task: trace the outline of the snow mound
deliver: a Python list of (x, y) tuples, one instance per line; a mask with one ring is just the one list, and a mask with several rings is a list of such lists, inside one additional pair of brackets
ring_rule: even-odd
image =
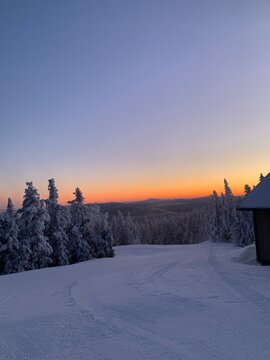
[(236, 258), (234, 258), (235, 260), (236, 261), (243, 264), (252, 265), (258, 265), (258, 263), (256, 257), (256, 249), (255, 244), (251, 244), (253, 245), (246, 246)]

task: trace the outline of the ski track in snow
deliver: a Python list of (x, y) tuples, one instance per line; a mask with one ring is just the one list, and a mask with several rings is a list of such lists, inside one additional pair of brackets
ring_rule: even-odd
[(212, 248), (209, 255), (209, 262), (212, 266), (215, 271), (220, 277), (222, 281), (232, 289), (242, 296), (244, 300), (234, 300), (243, 305), (249, 307), (253, 310), (258, 311), (262, 316), (262, 321), (268, 321), (270, 326), (270, 298), (250, 288), (248, 284), (242, 280), (238, 278), (238, 274), (233, 273), (227, 269), (225, 264), (220, 261), (218, 261), (216, 251)]
[(76, 360), (205, 360), (266, 360), (270, 358), (270, 344), (268, 337), (270, 326), (270, 267), (253, 266), (237, 263), (232, 259), (243, 251), (228, 244), (205, 243), (197, 245), (173, 246), (128, 246), (116, 248), (116, 258), (96, 260), (66, 267), (46, 269), (0, 277), (0, 360)]

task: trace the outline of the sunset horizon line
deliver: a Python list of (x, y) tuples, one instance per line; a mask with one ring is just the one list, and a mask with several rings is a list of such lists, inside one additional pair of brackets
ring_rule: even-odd
[[(85, 196), (84, 203), (88, 205), (95, 204), (100, 205), (110, 203), (131, 203), (151, 201), (164, 201), (169, 200), (167, 201), (180, 200), (191, 200), (203, 198), (208, 198), (215, 190), (220, 196), (223, 192), (222, 191), (213, 189), (213, 190), (207, 193), (201, 193), (190, 195), (186, 195), (164, 196), (152, 196), (129, 198), (103, 199), (97, 200), (99, 199), (91, 200), (91, 196)], [(58, 203), (63, 206), (68, 206), (68, 197), (63, 200), (63, 196), (59, 196), (60, 199)], [(14, 198), (15, 209), (19, 209), (21, 205), (17, 203), (20, 202), (18, 198)], [(244, 196), (244, 192), (236, 191), (238, 192), (233, 192), (234, 196), (240, 197)], [(3, 201), (0, 205), (0, 210), (3, 211), (6, 207)], [(46, 200), (47, 198), (43, 196), (40, 196), (40, 200)], [(10, 197), (13, 202), (12, 196), (7, 196), (6, 203)], [(21, 202), (21, 204), (23, 200), (23, 196)]]

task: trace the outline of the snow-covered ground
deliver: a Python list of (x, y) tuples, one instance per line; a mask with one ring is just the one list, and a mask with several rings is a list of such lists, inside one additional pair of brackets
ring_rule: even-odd
[(252, 248), (245, 250), (236, 248), (229, 244), (205, 243), (197, 245), (177, 246), (128, 246), (116, 248), (116, 258), (95, 260), (70, 266), (40, 270), (0, 277), (0, 359), (7, 360), (77, 359), (82, 360), (208, 360), (214, 359), (239, 360), (265, 360), (270, 358), (270, 268), (254, 265)]

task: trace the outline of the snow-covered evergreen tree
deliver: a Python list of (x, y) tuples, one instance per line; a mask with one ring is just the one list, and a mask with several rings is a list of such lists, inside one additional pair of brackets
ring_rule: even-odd
[(251, 244), (254, 243), (255, 239), (253, 222), (252, 217), (252, 213), (249, 211), (238, 211), (237, 214), (236, 220), (233, 227), (233, 242), (238, 246), (246, 246)]
[(91, 255), (90, 247), (88, 243), (83, 236), (83, 235), (80, 228), (75, 224), (73, 224), (71, 229), (69, 233), (70, 255), (70, 263), (75, 263), (85, 261), (91, 259)]
[(44, 202), (40, 200), (39, 194), (36, 188), (34, 187), (32, 182), (27, 182), (22, 207), (19, 213), (19, 224), (20, 230), (19, 237), (21, 250), (20, 251), (21, 256), (20, 257), (21, 268), (25, 270), (43, 268), (48, 266), (51, 262), (52, 249), (47, 238), (44, 234), (45, 227), (45, 223), (49, 221), (49, 216)]
[[(253, 221), (253, 216), (251, 211), (237, 211), (236, 214), (236, 220), (233, 227), (233, 242), (238, 246), (246, 246), (252, 244), (255, 240), (254, 228)], [(244, 188), (244, 194), (245, 196), (249, 194), (251, 190), (250, 186), (246, 184)]]
[(84, 208), (83, 204), (84, 198), (79, 188), (76, 188), (74, 193), (75, 197), (74, 199), (68, 202), (72, 206), (70, 207), (71, 219), (71, 224), (68, 236), (69, 238), (69, 259), (70, 263), (74, 263), (83, 261), (91, 259), (91, 252), (90, 247), (86, 238), (86, 220), (84, 214)]
[(2, 243), (0, 247), (0, 255), (2, 268), (1, 271), (6, 274), (18, 272), (19, 270), (19, 244), (18, 237), (19, 229), (17, 225), (16, 220), (13, 203), (9, 197), (6, 211), (3, 216), (2, 221)]
[(0, 273), (2, 273), (4, 268), (3, 251), (2, 253), (1, 249), (4, 244), (4, 242), (3, 235), (4, 235), (3, 228), (3, 215), (4, 214), (0, 213)]
[(46, 202), (47, 206), (48, 213), (50, 217), (50, 220), (47, 226), (46, 233), (47, 237), (49, 238), (49, 242), (53, 250), (52, 257), (52, 265), (67, 265), (69, 262), (68, 258), (69, 254), (68, 249), (68, 236), (66, 230), (70, 221), (68, 213), (64, 207), (58, 204), (58, 189), (56, 188), (54, 179), (49, 179), (48, 192), (49, 190), (49, 197)]
[(109, 229), (101, 231), (101, 234), (97, 234), (92, 236), (91, 239), (91, 251), (93, 255), (94, 259), (95, 258), (114, 257), (114, 252), (112, 248), (111, 239), (112, 239), (111, 234)]
[(108, 213), (102, 213), (98, 204), (94, 204), (92, 205), (84, 205), (83, 208), (84, 228), (83, 235), (85, 239), (90, 247), (90, 254), (92, 258), (111, 257), (114, 253), (112, 247), (112, 232), (108, 222)]
[(244, 187), (244, 194), (246, 195), (250, 193), (251, 192), (251, 188), (247, 183)]
[(222, 202), (216, 191), (214, 190), (212, 194), (211, 194), (209, 198), (208, 217), (207, 229), (206, 234), (206, 238), (207, 240), (218, 241), (222, 241), (223, 216), (222, 203)]
[(235, 198), (229, 185), (226, 179), (224, 179), (224, 187), (225, 193), (222, 197), (223, 209), (223, 213), (222, 234), (222, 240), (225, 241), (232, 241), (232, 229), (236, 221), (236, 203)]
[(74, 192), (75, 198), (72, 200), (67, 202), (70, 204), (79, 205), (83, 206), (81, 205), (83, 205), (84, 198), (80, 189), (77, 187)]
[(58, 190), (55, 185), (55, 181), (52, 177), (52, 179), (49, 179), (48, 182), (49, 183), (48, 185), (49, 197), (47, 201), (50, 204), (57, 205), (58, 203)]

